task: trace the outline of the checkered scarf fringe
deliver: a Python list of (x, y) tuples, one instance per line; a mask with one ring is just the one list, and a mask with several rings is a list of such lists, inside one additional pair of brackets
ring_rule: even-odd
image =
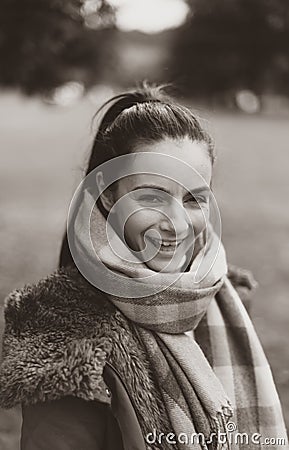
[[(157, 331), (156, 323), (158, 303), (157, 295), (146, 311), (149, 315), (151, 305), (151, 324), (142, 322), (142, 311), (138, 311), (139, 299), (123, 299), (111, 296), (110, 300), (133, 321), (139, 337), (145, 348), (155, 377), (158, 381), (165, 406), (175, 436), (183, 434), (190, 437), (197, 433), (205, 439), (195, 439), (190, 445), (178, 444), (179, 449), (230, 449), (243, 450), (264, 448), (261, 444), (268, 437), (272, 443), (270, 449), (281, 448), (276, 439), (285, 439), (282, 448), (287, 448), (287, 437), (279, 399), (268, 362), (247, 312), (237, 292), (226, 275), (215, 287), (215, 291), (202, 319), (196, 322), (192, 337), (183, 332), (171, 334)], [(168, 288), (167, 295), (167, 304), (178, 302), (181, 297), (172, 296)], [(242, 444), (242, 439), (236, 436), (246, 432), (248, 442)], [(226, 392), (221, 404), (219, 399), (222, 394), (222, 385)], [(260, 435), (260, 443), (252, 440), (256, 434)], [(166, 305), (163, 296), (159, 307)], [(194, 290), (191, 294), (191, 303), (194, 303)], [(131, 308), (132, 314), (128, 314), (128, 302)], [(205, 444), (209, 441), (213, 442), (211, 448)], [(180, 308), (184, 307), (184, 302), (180, 302)]]

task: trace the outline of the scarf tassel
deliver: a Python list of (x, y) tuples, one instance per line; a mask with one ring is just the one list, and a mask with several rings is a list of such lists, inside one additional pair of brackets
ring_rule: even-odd
[[(214, 450), (231, 450), (231, 442), (227, 425), (228, 420), (233, 416), (233, 411), (232, 407), (228, 404), (227, 406), (223, 407), (221, 411), (217, 412), (217, 416), (208, 418), (210, 422), (212, 433), (216, 434), (213, 444)], [(222, 435), (222, 439), (220, 439), (220, 434), (227, 436), (226, 437), (225, 443)], [(208, 450), (207, 444), (204, 448), (204, 450)]]

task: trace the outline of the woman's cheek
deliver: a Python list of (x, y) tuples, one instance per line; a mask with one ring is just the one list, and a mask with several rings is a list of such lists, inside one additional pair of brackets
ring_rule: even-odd
[(137, 211), (133, 214), (131, 216), (128, 221), (128, 224), (129, 228), (135, 230), (137, 235), (141, 235), (142, 234), (146, 231), (153, 228), (156, 228), (157, 225), (159, 220), (159, 213), (150, 209), (142, 209), (138, 211)]
[(207, 224), (207, 217), (206, 213), (204, 209), (199, 208), (199, 209), (188, 211), (188, 215), (190, 219), (190, 225), (193, 229), (194, 230), (194, 234), (197, 235), (201, 232), (203, 231)]
[(134, 250), (139, 250), (140, 245), (142, 250), (144, 247), (144, 233), (150, 229), (155, 229), (158, 222), (158, 213), (150, 210), (143, 209), (132, 214), (127, 220), (125, 224), (125, 237), (126, 239)]

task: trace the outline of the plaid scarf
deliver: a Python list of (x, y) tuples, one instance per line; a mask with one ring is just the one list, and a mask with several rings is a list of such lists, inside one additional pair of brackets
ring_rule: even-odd
[[(107, 239), (107, 223), (98, 208), (94, 207), (91, 216), (91, 222), (88, 226), (83, 219), (91, 202), (87, 191), (73, 223), (75, 247), (78, 251), (80, 260), (84, 258), (92, 275), (98, 270), (103, 277), (98, 261), (110, 270), (109, 285), (113, 288), (106, 294), (112, 303), (133, 323), (149, 359), (152, 371), (158, 383), (172, 431), (177, 439), (175, 448), (184, 450), (215, 449), (261, 449), (265, 438), (271, 439), (271, 449), (281, 448), (279, 444), (273, 442), (274, 438), (287, 438), (279, 400), (269, 366), (251, 321), (238, 295), (226, 275), (227, 267), (224, 249), (211, 229), (205, 245), (193, 261), (188, 272), (177, 274), (154, 272), (138, 260), (136, 264), (132, 263), (133, 257), (129, 250), (114, 232), (110, 244)], [(155, 285), (167, 288), (154, 294), (135, 298), (129, 294), (132, 279), (141, 287), (152, 288), (152, 280)], [(208, 273), (196, 284), (196, 271), (212, 257), (212, 253), (218, 253)], [(128, 296), (118, 296), (119, 277), (114, 280), (113, 274), (122, 276)], [(247, 433), (242, 437), (237, 438), (237, 433)], [(117, 246), (118, 252), (113, 251)]]

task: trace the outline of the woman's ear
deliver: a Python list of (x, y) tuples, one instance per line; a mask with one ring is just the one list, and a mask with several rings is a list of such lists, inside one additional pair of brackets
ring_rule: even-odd
[(99, 190), (101, 192), (100, 197), (102, 203), (104, 208), (109, 212), (112, 207), (114, 203), (114, 198), (113, 193), (110, 187), (108, 188), (105, 187), (105, 184), (103, 179), (103, 175), (102, 171), (100, 171), (96, 173), (96, 183)]

